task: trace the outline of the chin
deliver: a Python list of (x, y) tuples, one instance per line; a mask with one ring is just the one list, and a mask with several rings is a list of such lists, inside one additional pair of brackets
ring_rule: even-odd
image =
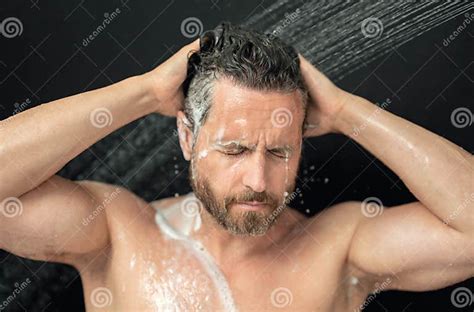
[(228, 229), (227, 229), (230, 234), (237, 236), (249, 236), (253, 237), (264, 236), (268, 231), (268, 229), (260, 229), (243, 230), (230, 228)]
[(249, 211), (235, 212), (235, 210), (233, 214), (232, 211), (229, 216), (222, 225), (232, 234), (242, 236), (260, 236), (265, 235), (272, 226), (275, 221), (271, 219), (271, 213), (260, 211)]

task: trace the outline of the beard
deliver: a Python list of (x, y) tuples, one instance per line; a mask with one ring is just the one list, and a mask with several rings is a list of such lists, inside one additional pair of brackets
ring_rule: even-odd
[[(208, 179), (197, 174), (192, 174), (197, 172), (194, 166), (194, 154), (191, 160), (188, 177), (195, 195), (202, 203), (207, 211), (214, 219), (217, 223), (232, 234), (244, 236), (257, 236), (264, 235), (275, 223), (286, 207), (287, 203), (284, 196), (279, 197), (265, 192), (256, 192), (249, 190), (235, 196), (230, 194), (222, 199), (217, 198), (215, 191), (212, 188)], [(230, 208), (233, 203), (256, 201), (266, 203), (265, 211), (246, 211), (240, 212), (234, 215), (230, 212)], [(293, 192), (295, 185), (294, 181), (286, 191), (288, 195)], [(270, 211), (266, 210), (270, 206)]]

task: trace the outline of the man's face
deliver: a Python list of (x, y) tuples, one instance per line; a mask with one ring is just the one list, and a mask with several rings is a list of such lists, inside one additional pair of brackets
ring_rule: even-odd
[[(195, 194), (203, 203), (206, 209), (216, 220), (221, 225), (233, 234), (244, 235), (264, 235), (285, 208), (285, 199), (294, 189), (301, 153), (302, 132), (301, 128), (304, 116), (301, 101), (301, 97), (297, 91), (290, 93), (283, 93), (275, 91), (259, 91), (237, 86), (225, 78), (216, 82), (212, 107), (205, 123), (201, 128), (192, 153), (190, 169), (190, 181)], [(239, 204), (240, 202), (255, 202), (265, 203), (259, 206)]]

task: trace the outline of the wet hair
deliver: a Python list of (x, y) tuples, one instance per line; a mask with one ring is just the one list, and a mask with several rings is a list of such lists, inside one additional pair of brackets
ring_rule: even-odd
[(285, 92), (301, 91), (306, 121), (307, 91), (300, 71), (298, 54), (294, 48), (272, 34), (265, 34), (255, 31), (244, 29), (224, 21), (213, 30), (207, 31), (200, 36), (200, 51), (190, 54), (188, 62), (188, 74), (183, 86), (185, 97), (184, 112), (195, 138), (199, 129), (204, 123), (209, 113), (213, 91), (214, 82), (220, 78), (228, 78), (238, 85), (245, 87), (264, 91), (273, 90)]

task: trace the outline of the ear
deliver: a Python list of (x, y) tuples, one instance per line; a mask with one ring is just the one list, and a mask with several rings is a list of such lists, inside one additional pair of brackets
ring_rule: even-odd
[(189, 121), (186, 117), (183, 111), (179, 110), (177, 114), (177, 123), (179, 143), (183, 153), (183, 157), (188, 161), (191, 159), (192, 149), (193, 138), (193, 134), (191, 130), (191, 125)]

